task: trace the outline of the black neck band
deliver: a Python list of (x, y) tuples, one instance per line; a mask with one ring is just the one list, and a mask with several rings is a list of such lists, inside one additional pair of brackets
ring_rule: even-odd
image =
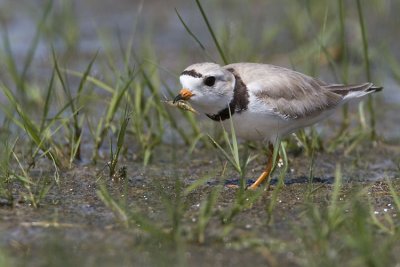
[(240, 113), (248, 108), (249, 99), (247, 88), (243, 81), (236, 71), (232, 68), (226, 69), (233, 74), (235, 78), (235, 84), (233, 97), (227, 107), (221, 110), (215, 114), (206, 114), (209, 118), (215, 121), (223, 121), (228, 119), (236, 113)]
[[(205, 114), (206, 116), (215, 121), (223, 121), (230, 118), (230, 115), (232, 115), (235, 113), (235, 109), (233, 105), (232, 104), (232, 100), (229, 105), (225, 108), (219, 111), (218, 113), (214, 114)], [(229, 110), (230, 108), (230, 112)]]

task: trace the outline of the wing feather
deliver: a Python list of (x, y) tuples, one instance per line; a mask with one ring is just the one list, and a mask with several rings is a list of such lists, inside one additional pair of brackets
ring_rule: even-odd
[(296, 119), (314, 115), (324, 110), (330, 109), (342, 102), (343, 96), (335, 92), (335, 90), (329, 90), (324, 87), (328, 86), (322, 81), (292, 70), (276, 66), (266, 64), (244, 63), (227, 65), (226, 67), (234, 68), (238, 72), (242, 79), (246, 84), (250, 91), (258, 100), (263, 102), (270, 106), (274, 112), (287, 119)]

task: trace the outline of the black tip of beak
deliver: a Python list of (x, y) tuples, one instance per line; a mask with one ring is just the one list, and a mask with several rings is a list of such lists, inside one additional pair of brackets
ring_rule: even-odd
[(177, 103), (176, 102), (183, 99), (181, 94), (179, 94), (174, 98), (173, 103)]

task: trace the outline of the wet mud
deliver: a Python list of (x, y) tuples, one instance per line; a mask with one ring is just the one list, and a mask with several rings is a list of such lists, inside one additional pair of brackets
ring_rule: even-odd
[[(224, 162), (208, 149), (198, 149), (188, 156), (184, 148), (177, 151), (163, 145), (150, 167), (144, 168), (140, 162), (126, 161), (120, 164), (126, 167), (127, 177), (117, 182), (111, 180), (105, 172), (101, 175), (103, 166), (79, 166), (62, 172), (60, 184), (53, 187), (37, 209), (32, 208), (27, 202), (13, 203), (13, 207), (6, 205), (4, 200), (0, 210), (0, 244), (17, 266), (42, 266), (46, 264), (53, 266), (68, 266), (77, 264), (81, 266), (137, 265), (146, 266), (184, 265), (197, 266), (231, 266), (275, 264), (279, 266), (297, 266), (297, 256), (292, 249), (302, 245), (298, 238), (293, 238), (293, 229), (306, 227), (300, 219), (305, 209), (306, 198), (312, 187), (314, 205), (325, 205), (332, 192), (336, 162), (341, 164), (343, 173), (342, 198), (350, 197), (354, 188), (366, 188), (377, 213), (391, 213), (393, 202), (385, 179), (389, 178), (396, 188), (400, 188), (399, 151), (379, 146), (368, 147), (342, 158), (340, 150), (332, 154), (320, 153), (315, 157), (313, 181), (309, 179), (310, 158), (301, 154), (295, 157), (289, 153), (290, 171), (285, 178), (285, 184), (279, 191), (273, 215), (273, 223), (269, 223), (269, 215), (266, 210), (277, 184), (276, 170), (269, 189), (265, 189), (257, 201), (234, 217), (228, 235), (224, 236), (222, 232), (227, 230), (219, 216), (232, 205), (239, 189), (224, 185), (238, 180), (237, 174), (228, 167), (224, 172)], [(183, 198), (185, 208), (180, 218), (182, 242), (156, 238), (142, 229), (140, 225), (125, 227), (112, 210), (104, 205), (98, 195), (99, 183), (105, 184), (111, 195), (117, 199), (124, 199), (128, 207), (141, 214), (163, 229), (168, 230), (171, 226), (164, 194), (173, 199), (178, 179), (183, 189), (206, 176), (211, 178)], [(215, 187), (222, 185), (212, 217), (206, 229), (203, 243), (198, 242), (195, 233), (200, 205)], [(248, 173), (249, 179), (261, 171), (263, 161), (260, 157), (251, 163)], [(37, 173), (45, 173), (46, 165), (36, 167)]]

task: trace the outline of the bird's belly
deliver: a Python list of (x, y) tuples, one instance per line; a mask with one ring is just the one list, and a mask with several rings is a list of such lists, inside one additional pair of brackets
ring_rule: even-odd
[[(288, 121), (281, 118), (277, 116), (269, 114), (257, 114), (244, 112), (242, 113), (237, 113), (233, 115), (233, 125), (235, 130), (236, 136), (242, 139), (248, 140), (261, 141), (269, 141), (273, 142), (279, 137), (283, 135), (288, 126)], [(224, 120), (224, 128), (229, 131), (231, 127), (230, 120)]]
[[(249, 113), (251, 112), (236, 113), (232, 116), (235, 132), (237, 137), (247, 140), (275, 142), (277, 139), (294, 132), (301, 128), (309, 126), (319, 121), (332, 114), (334, 110), (327, 110), (315, 116), (296, 119), (285, 119), (279, 116), (267, 113)], [(224, 128), (229, 131), (231, 127), (230, 120), (224, 120)]]

